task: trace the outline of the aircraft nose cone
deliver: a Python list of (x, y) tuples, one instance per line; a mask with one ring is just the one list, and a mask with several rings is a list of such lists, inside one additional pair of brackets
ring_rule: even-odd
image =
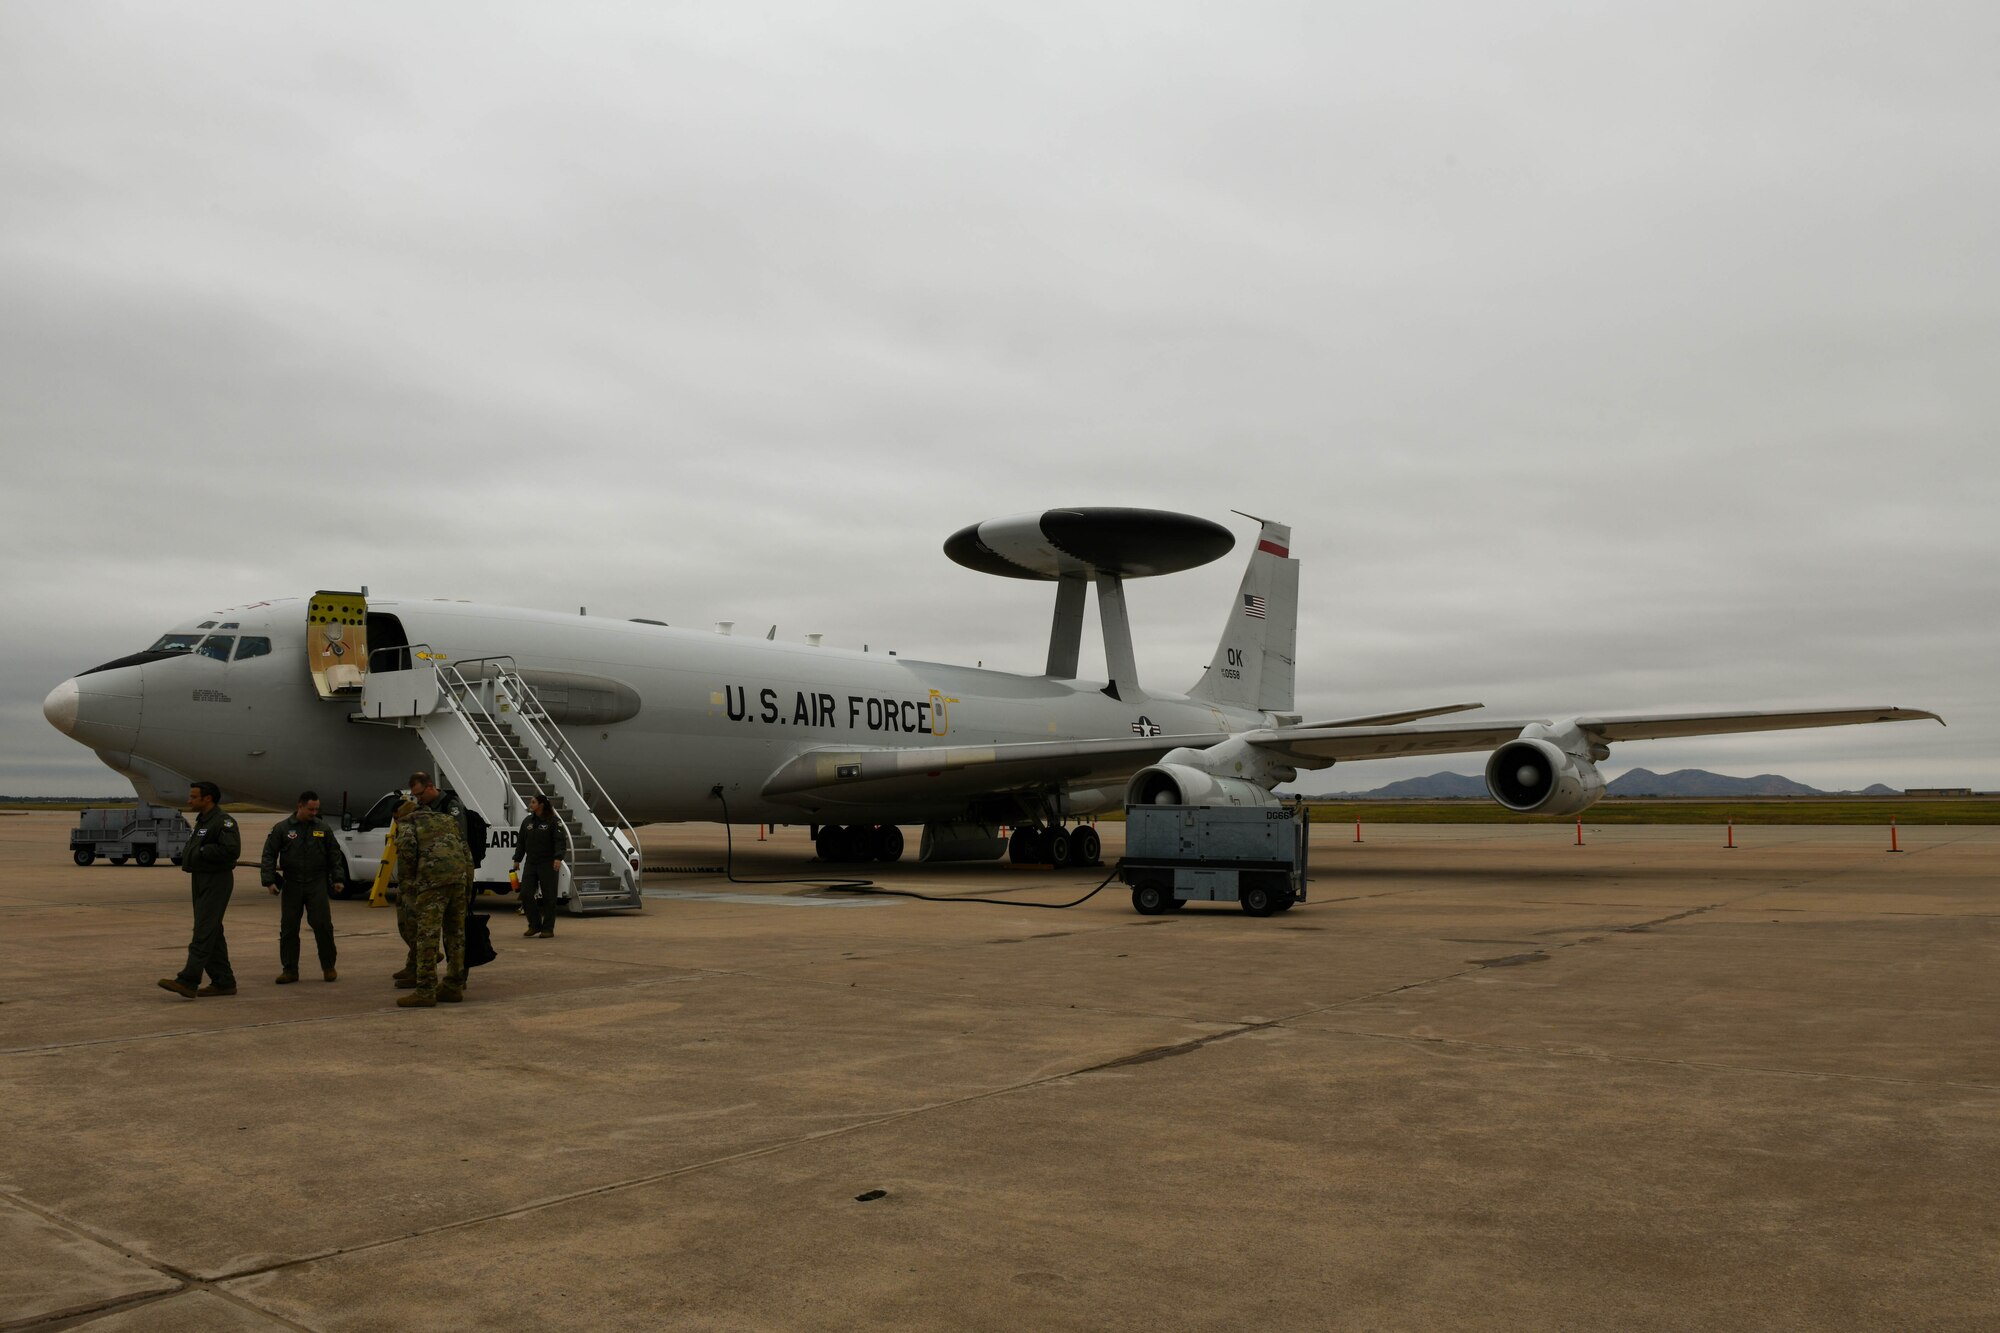
[(78, 720), (80, 700), (80, 692), (75, 679), (67, 679), (57, 686), (46, 696), (43, 706), (44, 716), (52, 726), (66, 735), (74, 736)]

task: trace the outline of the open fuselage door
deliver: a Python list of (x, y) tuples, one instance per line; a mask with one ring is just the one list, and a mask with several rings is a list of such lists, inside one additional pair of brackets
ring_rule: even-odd
[(368, 665), (368, 632), (365, 594), (351, 592), (321, 591), (314, 594), (309, 603), (307, 658), (315, 687), (322, 699), (353, 698), (362, 692)]

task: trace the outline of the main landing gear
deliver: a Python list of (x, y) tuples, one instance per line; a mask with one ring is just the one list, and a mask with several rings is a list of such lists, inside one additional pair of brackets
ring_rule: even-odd
[(1028, 826), (1016, 828), (1010, 840), (1008, 854), (1011, 863), (1052, 865), (1061, 868), (1089, 867), (1101, 864), (1101, 841), (1095, 829), (1086, 824), (1075, 828)]
[(904, 852), (905, 842), (901, 829), (895, 825), (876, 825), (820, 826), (815, 833), (815, 848), (819, 861), (831, 864), (847, 864), (869, 862), (891, 863), (900, 860)]

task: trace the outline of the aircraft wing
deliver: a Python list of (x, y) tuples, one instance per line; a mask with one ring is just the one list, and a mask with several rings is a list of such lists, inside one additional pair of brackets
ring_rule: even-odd
[[(1206, 748), (1230, 738), (1227, 732), (1142, 737), (929, 747), (831, 748), (804, 752), (780, 768), (765, 782), (763, 794), (774, 799), (869, 804), (928, 798), (947, 799), (1045, 786), (1051, 783), (1120, 782), (1175, 748)], [(1244, 741), (1299, 767), (1322, 767), (1332, 762), (1492, 750), (1520, 736), (1523, 728), (1549, 719), (1515, 719), (1460, 723), (1423, 722), (1373, 726), (1348, 724), (1251, 730), (1240, 734)], [(1702, 714), (1613, 715), (1576, 718), (1576, 725), (1594, 740), (1611, 742), (1939, 718), (1923, 709), (1863, 708)]]
[[(1302, 765), (1411, 755), (1489, 750), (1516, 738), (1529, 724), (1549, 725), (1549, 719), (1516, 720), (1372, 727), (1265, 729), (1245, 733), (1246, 741)], [(1605, 744), (1626, 741), (1925, 719), (1943, 721), (1935, 714), (1922, 710), (1895, 708), (1846, 709), (1757, 712), (1613, 715), (1575, 718), (1575, 725), (1591, 738)]]
[(1608, 743), (1622, 741), (1927, 719), (1943, 722), (1941, 716), (1925, 710), (1894, 708), (1811, 710), (1778, 712), (1743, 712), (1715, 714), (1618, 715), (1577, 719), (1579, 727)]

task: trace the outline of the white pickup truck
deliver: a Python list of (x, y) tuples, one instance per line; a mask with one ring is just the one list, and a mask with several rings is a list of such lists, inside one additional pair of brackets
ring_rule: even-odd
[[(402, 790), (385, 793), (362, 815), (342, 814), (336, 834), (348, 862), (349, 878), (344, 896), (367, 896), (378, 873), (394, 812), (408, 797)], [(508, 877), (518, 830), (495, 823), (487, 827), (484, 855), (479, 859), (475, 873), (475, 890), (508, 895), (516, 891)], [(637, 850), (622, 830), (614, 830), (613, 838), (623, 855), (637, 866)], [(558, 889), (559, 900), (569, 898), (569, 866), (564, 866)]]

